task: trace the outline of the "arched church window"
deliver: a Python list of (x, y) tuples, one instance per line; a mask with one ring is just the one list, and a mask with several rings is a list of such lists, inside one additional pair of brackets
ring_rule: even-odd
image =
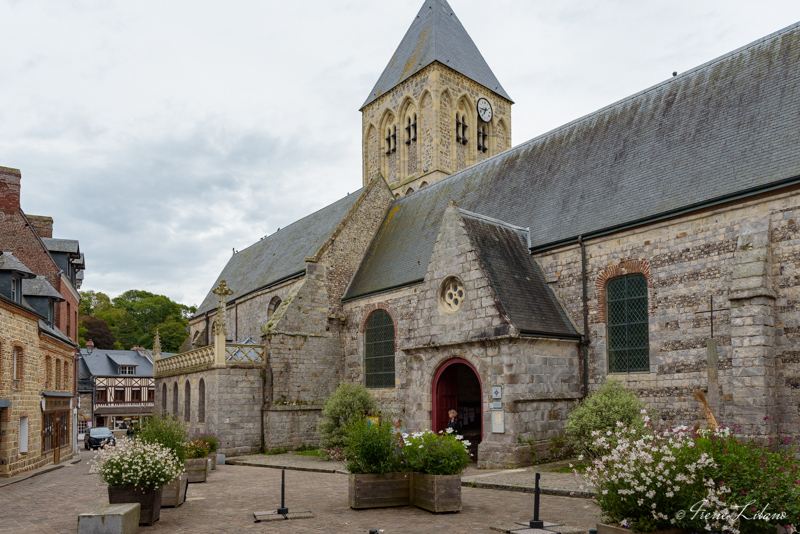
[(190, 382), (187, 380), (185, 384), (184, 415), (185, 421), (190, 423), (191, 419), (191, 389)]
[(178, 386), (177, 381), (175, 384), (174, 382), (173, 393), (173, 400), (172, 407), (173, 415), (177, 415), (178, 411)]
[(396, 152), (396, 126), (391, 126), (387, 128), (387, 135), (385, 139), (386, 143), (386, 155), (390, 155), (391, 153)]
[(268, 307), (268, 318), (271, 318), (282, 302), (280, 298), (276, 296), (274, 296), (271, 300)]
[(643, 274), (631, 274), (614, 278), (608, 281), (606, 291), (609, 373), (637, 372), (649, 372), (649, 336), (647, 280)]
[(456, 114), (456, 138), (457, 142), (463, 144), (461, 145), (466, 145), (468, 141), (467, 132), (467, 119), (466, 115), (460, 115)]
[(368, 388), (387, 388), (395, 386), (395, 332), (393, 320), (385, 310), (376, 310), (367, 319), (364, 335), (365, 345), (364, 349), (365, 383)]
[(163, 411), (165, 415), (167, 411), (167, 386), (165, 382), (163, 385), (162, 383), (162, 411)]
[(198, 391), (198, 422), (205, 422), (205, 384), (204, 379), (201, 378), (199, 382)]

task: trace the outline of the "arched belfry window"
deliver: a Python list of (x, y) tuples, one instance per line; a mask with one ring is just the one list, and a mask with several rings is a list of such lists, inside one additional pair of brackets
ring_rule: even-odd
[(649, 372), (649, 337), (647, 279), (643, 274), (632, 274), (613, 278), (607, 282), (606, 293), (609, 370), (610, 373), (638, 372)]
[(488, 151), (488, 135), (486, 126), (479, 126), (477, 133), (477, 151), (484, 153)]
[(368, 388), (386, 388), (395, 386), (395, 332), (393, 320), (385, 310), (377, 310), (368, 317), (365, 327), (364, 337), (365, 343), (364, 349), (365, 383)]
[(468, 141), (467, 132), (467, 119), (466, 115), (462, 115), (456, 114), (456, 138), (457, 142), (463, 144), (461, 145), (466, 145)]
[(385, 139), (386, 143), (386, 156), (396, 152), (397, 147), (396, 136), (396, 126), (388, 126), (387, 129), (387, 135)]
[[(415, 113), (407, 118), (406, 135), (406, 144), (409, 145), (413, 142), (415, 143), (417, 140), (417, 117)], [(413, 116), (413, 121), (411, 120)]]

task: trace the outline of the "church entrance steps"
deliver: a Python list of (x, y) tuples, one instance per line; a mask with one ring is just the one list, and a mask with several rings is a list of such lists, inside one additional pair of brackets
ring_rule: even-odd
[[(522, 468), (499, 470), (489, 470), (477, 469), (473, 463), (462, 475), (462, 486), (533, 494), (535, 473), (541, 472), (540, 489), (542, 494), (572, 497), (587, 498), (594, 497), (591, 488), (582, 490), (580, 486), (581, 481), (571, 473), (546, 472), (551, 468), (551, 464)], [(322, 473), (334, 473), (347, 474), (343, 463), (327, 461), (319, 457), (287, 453), (283, 454), (269, 455), (258, 454), (226, 458), (226, 464), (253, 467), (260, 467)]]

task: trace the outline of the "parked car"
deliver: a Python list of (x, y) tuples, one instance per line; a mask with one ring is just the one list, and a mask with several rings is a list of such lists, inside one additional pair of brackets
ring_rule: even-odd
[(106, 427), (89, 428), (84, 437), (85, 450), (101, 448), (106, 444), (115, 445), (115, 438), (111, 430)]

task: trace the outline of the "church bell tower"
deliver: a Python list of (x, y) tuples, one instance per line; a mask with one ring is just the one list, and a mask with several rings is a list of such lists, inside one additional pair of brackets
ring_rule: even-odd
[(396, 197), (404, 196), (511, 147), (511, 106), (513, 102), (500, 84), (446, 0), (426, 0), (362, 107), (363, 184), (380, 172)]

